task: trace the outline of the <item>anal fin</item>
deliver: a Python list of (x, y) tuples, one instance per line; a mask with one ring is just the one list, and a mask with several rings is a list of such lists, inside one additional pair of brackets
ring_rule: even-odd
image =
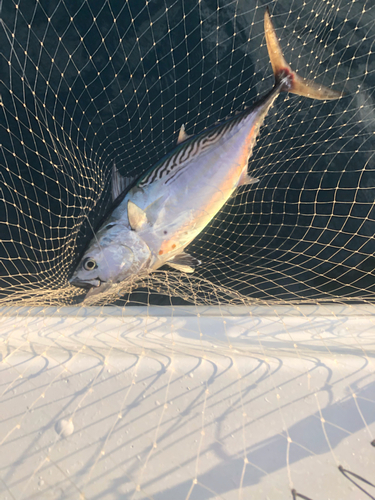
[(249, 176), (247, 172), (247, 168), (245, 169), (244, 169), (239, 180), (238, 185), (239, 186), (247, 185), (259, 182), (259, 178), (254, 178)]

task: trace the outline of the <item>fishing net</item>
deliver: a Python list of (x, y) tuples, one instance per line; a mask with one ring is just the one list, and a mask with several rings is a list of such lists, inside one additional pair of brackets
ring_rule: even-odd
[[(31, 297), (37, 302), (68, 300), (78, 292), (66, 282), (77, 262), (76, 256), (92, 237), (94, 227), (109, 203), (110, 179), (113, 162), (124, 176), (140, 175), (175, 146), (181, 124), (192, 135), (252, 103), (273, 86), (273, 76), (265, 44), (263, 21), (265, 6), (255, 2), (235, 2), (221, 6), (214, 2), (181, 3), (143, 2), (121, 5), (84, 3), (78, 7), (63, 2), (29, 5), (4, 4), (2, 9), (1, 204), (1, 295), (7, 303)], [(324, 102), (286, 95), (278, 99), (267, 119), (249, 166), (250, 174), (261, 179), (257, 185), (242, 187), (188, 249), (203, 262), (191, 279), (163, 269), (150, 278), (146, 288), (156, 293), (159, 287), (169, 296), (182, 296), (185, 300), (217, 303), (217, 291), (229, 301), (372, 299), (374, 292), (374, 159), (371, 49), (373, 41), (371, 4), (352, 2), (340, 7), (330, 2), (285, 5), (277, 1), (273, 7), (273, 19), (287, 59), (298, 73), (348, 94), (338, 101)]]
[[(263, 126), (249, 164), (249, 174), (261, 180), (256, 184), (241, 187), (187, 250), (203, 263), (190, 276), (165, 267), (135, 283), (118, 285), (114, 293), (99, 295), (82, 306), (83, 292), (67, 283), (104, 213), (110, 208), (111, 174), (114, 162), (123, 176), (141, 175), (175, 146), (181, 126), (193, 135), (249, 106), (272, 88), (274, 79), (265, 44), (263, 18), (267, 3), (260, 0), (216, 1), (131, 0), (126, 2), (21, 1), (0, 3), (0, 89), (0, 299), (2, 327), (1, 482), (5, 498), (118, 498), (189, 499), (267, 497), (298, 496), (305, 486), (319, 482), (319, 495), (304, 490), (305, 498), (358, 498), (374, 462), (373, 435), (375, 408), (373, 365), (375, 235), (374, 28), (375, 8), (371, 1), (276, 0), (268, 4), (286, 59), (297, 73), (346, 94), (340, 100), (323, 102), (286, 94), (278, 97)], [(324, 479), (327, 468), (335, 469), (335, 479)], [(354, 361), (347, 363), (340, 357), (355, 353)], [(299, 338), (299, 327), (309, 334), (309, 340)], [(286, 356), (291, 363), (287, 370), (279, 357)]]

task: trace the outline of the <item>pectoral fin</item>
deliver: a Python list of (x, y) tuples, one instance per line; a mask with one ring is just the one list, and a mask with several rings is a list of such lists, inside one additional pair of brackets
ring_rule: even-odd
[(164, 196), (161, 196), (145, 208), (148, 224), (153, 225), (159, 216), (162, 211), (168, 197)]
[(197, 259), (189, 254), (183, 252), (169, 260), (166, 264), (175, 269), (181, 272), (188, 273), (193, 273), (196, 266), (201, 264), (201, 261)]
[(133, 202), (129, 199), (127, 208), (128, 212), (128, 218), (131, 229), (135, 231), (139, 231), (146, 223), (147, 225), (147, 216), (145, 212)]

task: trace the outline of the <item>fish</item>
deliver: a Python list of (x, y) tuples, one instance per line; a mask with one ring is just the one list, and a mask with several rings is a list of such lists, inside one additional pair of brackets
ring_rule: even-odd
[(252, 106), (196, 135), (189, 136), (182, 125), (175, 148), (163, 157), (147, 171), (137, 178), (128, 178), (121, 176), (116, 166), (112, 166), (112, 193), (113, 207), (103, 223), (88, 245), (70, 280), (70, 284), (87, 290), (86, 298), (101, 293), (119, 283), (136, 281), (165, 265), (182, 273), (193, 273), (201, 261), (184, 250), (196, 238), (237, 191), (239, 187), (256, 183), (259, 179), (248, 173), (248, 165), (260, 128), (279, 93), (288, 92), (313, 99), (324, 100), (338, 99), (345, 94), (303, 78), (293, 71), (285, 59), (267, 7), (264, 16), (264, 28), (267, 47), (275, 81), (272, 89)]

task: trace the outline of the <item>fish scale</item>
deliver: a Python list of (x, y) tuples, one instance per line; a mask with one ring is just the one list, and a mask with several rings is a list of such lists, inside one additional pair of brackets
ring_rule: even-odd
[(259, 180), (247, 175), (248, 163), (260, 129), (270, 108), (280, 92), (290, 92), (306, 97), (324, 100), (340, 98), (342, 94), (305, 79), (294, 73), (284, 58), (267, 8), (265, 13), (264, 22), (267, 47), (275, 78), (275, 85), (267, 94), (251, 107), (193, 137), (187, 136), (182, 126), (177, 146), (137, 180), (122, 178), (114, 165), (112, 179), (113, 209), (94, 237), (70, 280), (72, 285), (89, 289), (88, 297), (109, 289), (115, 284), (125, 281), (133, 282), (166, 264), (178, 271), (188, 273), (193, 272), (200, 261), (185, 252), (186, 248), (217, 214), (239, 186), (253, 184)]

